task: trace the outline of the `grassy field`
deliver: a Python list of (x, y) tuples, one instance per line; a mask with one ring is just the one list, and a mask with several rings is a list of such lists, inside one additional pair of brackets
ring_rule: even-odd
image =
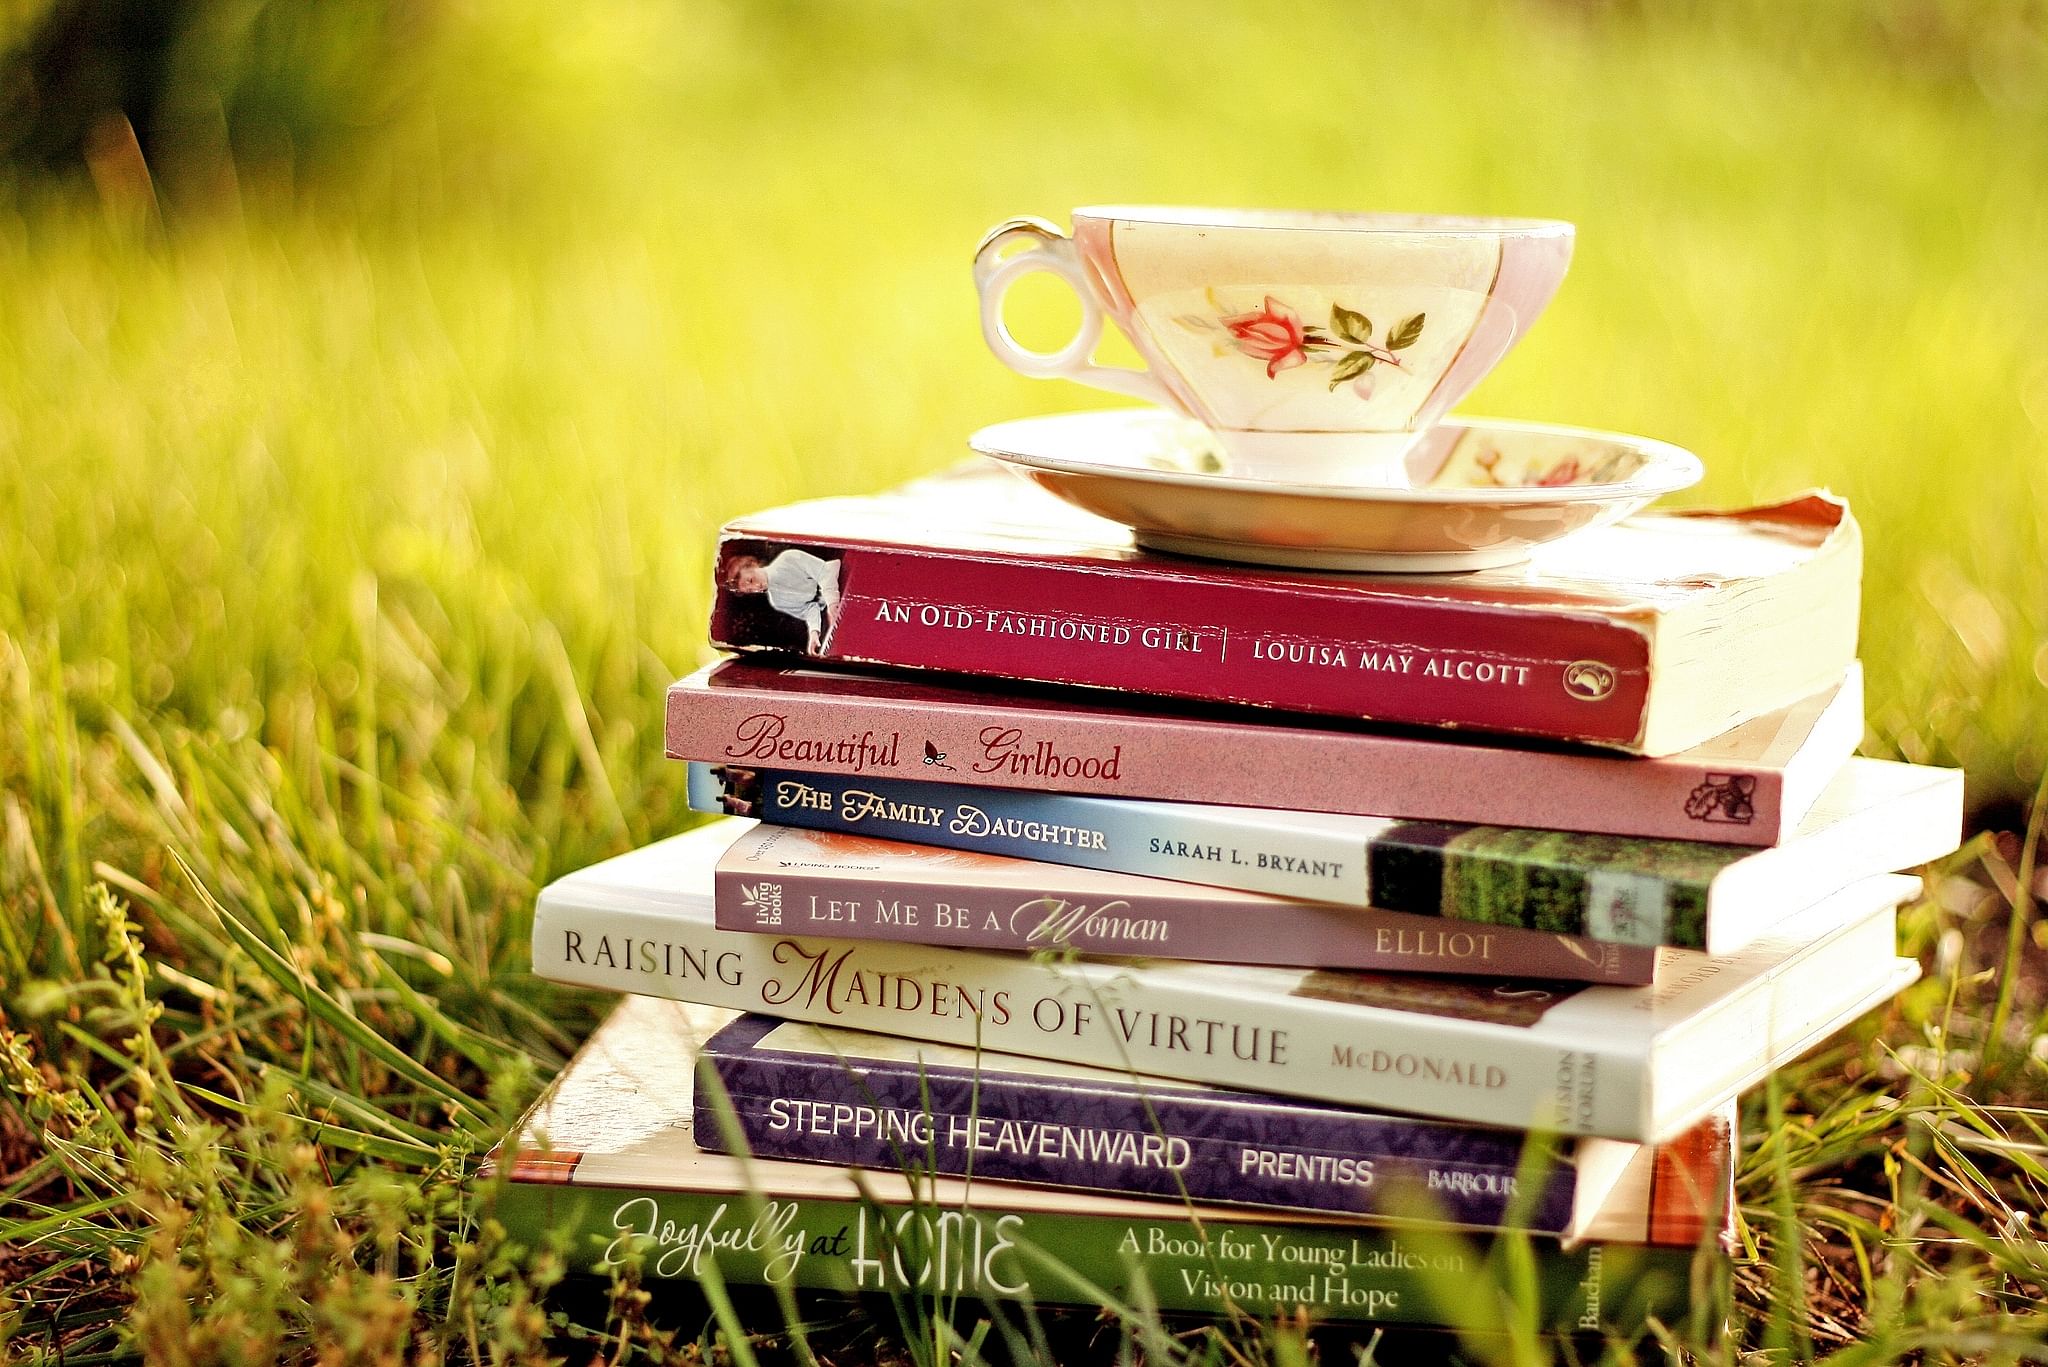
[[(253, 1362), (339, 1336), (361, 1358), (637, 1357), (693, 1351), (702, 1323), (668, 1324), (632, 1291), (547, 1298), (552, 1269), (464, 1214), (460, 1172), (582, 1036), (604, 1003), (540, 986), (524, 973), (526, 917), (541, 881), (684, 823), (679, 774), (659, 757), (659, 690), (703, 657), (708, 544), (720, 518), (800, 494), (868, 489), (948, 462), (983, 422), (1099, 402), (1091, 392), (1014, 378), (982, 350), (965, 265), (978, 232), (997, 218), (1112, 199), (1535, 213), (1580, 224), (1575, 268), (1542, 324), (1466, 409), (1645, 432), (1696, 448), (1710, 473), (1687, 501), (1726, 502), (1826, 484), (1850, 496), (1865, 526), (1869, 752), (1966, 766), (1989, 832), (1910, 919), (1929, 979), (1750, 1106), (1736, 1327), (1706, 1355), (1802, 1357), (1874, 1335), (1841, 1359), (2016, 1358), (2045, 1334), (2043, 955), (2024, 820), (2048, 762), (2048, 234), (2048, 32), (2038, 4), (1700, 7), (1540, 4), (1302, 7), (541, 5), (466, 8), (342, 6), (294, 26), (272, 8), (182, 53), (182, 136), (147, 157), (110, 135), (78, 175), (15, 173), (0, 186), (0, 1325), (12, 1355)], [(1189, 1359), (1304, 1349), (1244, 1334), (1177, 1341)], [(1051, 291), (1024, 298), (1026, 335), (1052, 340), (1073, 310)], [(948, 1360), (934, 1329), (911, 1360)]]

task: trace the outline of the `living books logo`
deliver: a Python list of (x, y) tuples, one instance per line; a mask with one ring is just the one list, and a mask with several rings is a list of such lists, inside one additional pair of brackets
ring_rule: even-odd
[(1755, 818), (1754, 797), (1757, 781), (1753, 774), (1710, 774), (1689, 793), (1685, 806), (1686, 814), (1694, 820), (1710, 823), (1749, 825)]
[(783, 922), (783, 889), (782, 884), (764, 881), (752, 884), (741, 884), (742, 906), (752, 913), (756, 927), (780, 927)]
[(1583, 701), (1598, 701), (1611, 694), (1617, 681), (1616, 670), (1602, 662), (1591, 660), (1579, 660), (1567, 666), (1563, 676), (1563, 686), (1570, 696)]

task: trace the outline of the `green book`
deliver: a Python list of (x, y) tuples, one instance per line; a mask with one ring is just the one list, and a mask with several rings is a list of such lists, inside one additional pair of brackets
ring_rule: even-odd
[(919, 1294), (967, 1301), (1150, 1305), (1168, 1313), (1290, 1315), (1304, 1309), (1317, 1320), (1498, 1329), (1518, 1315), (1551, 1332), (1636, 1333), (1652, 1318), (1670, 1324), (1726, 1282), (1727, 1258), (1718, 1245), (1683, 1250), (1593, 1241), (1569, 1247), (1541, 1235), (1519, 1241), (1418, 1222), (1373, 1223), (1094, 1194), (1063, 1188), (870, 1172), (858, 1178), (846, 1168), (713, 1154), (695, 1144), (690, 1125), (697, 1048), (736, 1013), (630, 995), (490, 1160), (500, 1184), (496, 1216), (524, 1243), (558, 1242), (578, 1270), (601, 1272), (634, 1259), (650, 1279), (699, 1279), (709, 1261), (725, 1283), (840, 1293)]

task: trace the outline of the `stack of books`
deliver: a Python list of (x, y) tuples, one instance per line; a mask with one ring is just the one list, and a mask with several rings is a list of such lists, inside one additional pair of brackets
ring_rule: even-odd
[(1452, 576), (1354, 576), (1206, 564), (1132, 550), (1127, 534), (992, 469), (962, 469), (871, 498), (817, 500), (739, 520), (721, 538), (711, 636), (731, 655), (671, 688), (667, 751), (690, 766), (691, 805), (725, 818), (563, 878), (540, 895), (532, 951), (542, 976), (631, 994), (504, 1147), (501, 1218), (532, 1236), (554, 1232), (593, 1268), (638, 1256), (649, 1274), (825, 1289), (1370, 1321), (1627, 1332), (1684, 1315), (1726, 1262), (1737, 1095), (1904, 987), (1916, 967), (1896, 957), (1894, 912), (1919, 886), (1898, 872), (1944, 855), (1961, 837), (1959, 773), (1852, 756), (1864, 729), (1856, 641), (1861, 542), (1846, 507), (1823, 495), (1741, 512), (1649, 514), (1545, 546), (1528, 565)]

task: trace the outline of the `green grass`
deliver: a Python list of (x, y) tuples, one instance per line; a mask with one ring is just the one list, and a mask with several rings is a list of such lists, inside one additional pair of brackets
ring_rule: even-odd
[[(1539, 328), (1466, 408), (1662, 435), (1700, 451), (1710, 474), (1691, 502), (1773, 497), (1822, 482), (1851, 497), (1868, 534), (1865, 628), (1873, 753), (1967, 765), (1976, 799), (2028, 801), (2048, 766), (2048, 276), (2035, 267), (2048, 214), (2048, 66), (2038, 5), (1872, 7), (1507, 5), (1154, 8), (733, 5), (431, 8), (390, 52), (329, 31), (195, 61), (234, 123), (233, 161), (202, 139), (146, 168), (109, 151), (90, 180), (13, 179), (0, 189), (0, 1057), (0, 1316), (12, 1353), (255, 1361), (345, 1333), (360, 1356), (634, 1355), (672, 1331), (631, 1286), (582, 1302), (464, 1213), (460, 1172), (583, 1035), (603, 1004), (525, 974), (525, 918), (541, 881), (685, 822), (679, 772), (659, 758), (659, 689), (702, 657), (710, 534), (726, 515), (806, 493), (872, 488), (950, 461), (980, 423), (1099, 400), (1002, 371), (980, 346), (965, 264), (979, 230), (1001, 217), (1111, 199), (1438, 209), (1567, 216), (1581, 225), (1574, 271)], [(1909, 926), (1931, 975), (1899, 1005), (1751, 1101), (1736, 1328), (1708, 1356), (1805, 1355), (1874, 1335), (1842, 1360), (2011, 1357), (2044, 1334), (2042, 940), (2027, 904), (2032, 844), (1982, 844)], [(1050, 292), (1024, 297), (1026, 334), (1050, 341), (1073, 310)], [(1134, 1330), (1148, 1358), (1238, 1351)], [(927, 1324), (916, 1361), (959, 1346)]]

